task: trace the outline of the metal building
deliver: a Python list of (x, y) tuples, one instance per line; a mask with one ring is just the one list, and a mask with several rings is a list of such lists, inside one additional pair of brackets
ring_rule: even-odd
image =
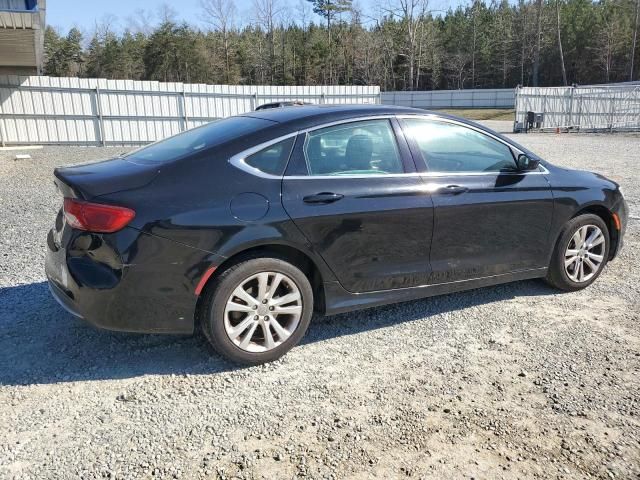
[(44, 39), (46, 0), (0, 0), (0, 74), (25, 75), (40, 75), (43, 61)]

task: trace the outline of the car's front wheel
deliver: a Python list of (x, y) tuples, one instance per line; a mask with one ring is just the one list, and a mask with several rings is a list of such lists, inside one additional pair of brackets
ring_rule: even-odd
[(568, 222), (560, 236), (552, 257), (547, 276), (548, 283), (557, 288), (568, 291), (575, 291), (586, 287), (595, 281), (602, 271), (607, 262), (609, 255), (610, 242), (609, 231), (606, 224), (599, 216), (591, 214), (585, 214), (574, 218)]
[(206, 292), (203, 301), (204, 310), (201, 318), (203, 330), (209, 341), (218, 352), (234, 362), (253, 365), (272, 361), (282, 356), (297, 344), (307, 330), (313, 311), (313, 290), (307, 277), (299, 268), (279, 258), (251, 258), (234, 265), (223, 272)]

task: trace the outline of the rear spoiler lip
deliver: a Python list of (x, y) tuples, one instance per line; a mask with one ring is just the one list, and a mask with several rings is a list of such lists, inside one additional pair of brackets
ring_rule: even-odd
[(89, 200), (86, 195), (84, 195), (82, 191), (78, 189), (73, 187), (70, 183), (67, 182), (63, 175), (61, 175), (58, 168), (54, 168), (54, 183), (56, 186), (58, 191), (60, 191), (65, 198), (76, 198), (84, 200)]

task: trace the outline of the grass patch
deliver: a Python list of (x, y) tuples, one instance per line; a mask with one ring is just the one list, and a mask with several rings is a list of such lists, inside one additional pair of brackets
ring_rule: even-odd
[(497, 120), (514, 121), (514, 109), (443, 109), (437, 111), (440, 112), (458, 116), (472, 120)]

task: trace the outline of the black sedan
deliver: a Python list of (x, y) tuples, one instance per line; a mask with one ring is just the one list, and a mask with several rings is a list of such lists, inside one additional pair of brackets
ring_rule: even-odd
[(102, 328), (140, 332), (191, 333), (199, 326), (218, 352), (237, 362), (255, 364), (275, 360), (293, 347), (303, 337), (314, 311), (330, 314), (513, 281), (540, 277), (561, 290), (578, 290), (592, 283), (621, 248), (628, 211), (618, 184), (599, 175), (556, 167), (505, 137), (469, 121), (420, 110), (383, 106), (331, 106), (325, 105), (262, 110), (210, 123), (108, 161), (55, 169), (55, 182), (65, 200), (48, 237), (46, 271), (53, 296), (70, 312)]

